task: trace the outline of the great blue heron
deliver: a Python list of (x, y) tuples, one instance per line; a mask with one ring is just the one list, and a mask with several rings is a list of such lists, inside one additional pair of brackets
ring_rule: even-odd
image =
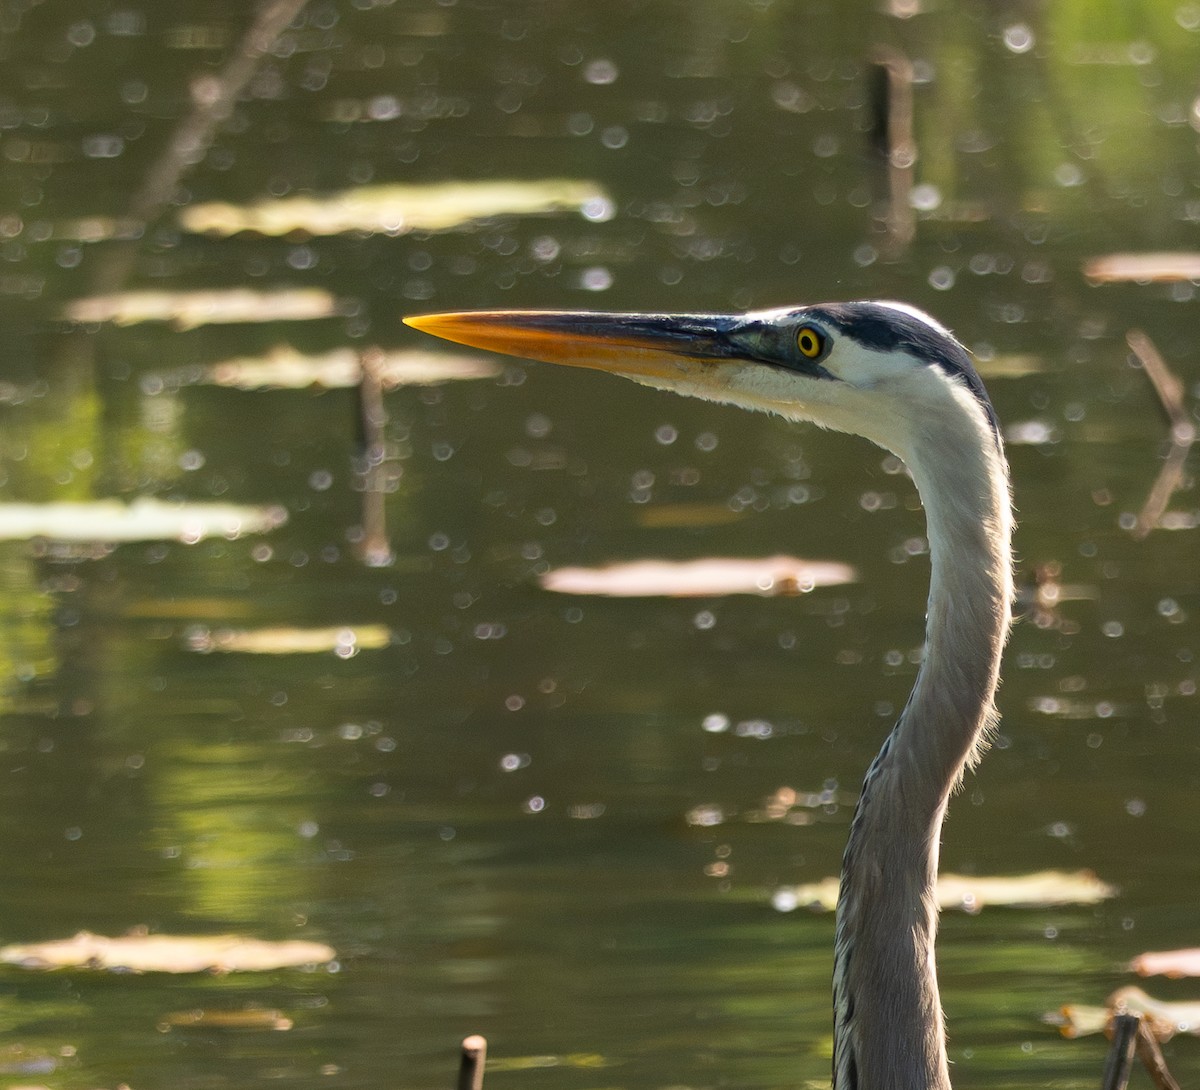
[(931, 570), (925, 656), (908, 702), (865, 777), (843, 858), (834, 961), (834, 1087), (838, 1090), (948, 1090), (950, 1083), (934, 956), (938, 909), (934, 895), (942, 824), (949, 796), (989, 742), (1002, 651), (1010, 624), (1012, 514), (1007, 467), (994, 409), (965, 349), (934, 319), (902, 303), (850, 302), (763, 311), (734, 316), (493, 311), (437, 314), (405, 319), (412, 326), (452, 341), (534, 359), (612, 371), (653, 387), (776, 414), (864, 436), (904, 460), (926, 509)]

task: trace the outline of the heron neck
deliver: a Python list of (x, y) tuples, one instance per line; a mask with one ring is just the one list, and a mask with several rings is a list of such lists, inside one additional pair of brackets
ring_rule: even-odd
[[(985, 744), (993, 718), (1000, 659), (1010, 620), (1011, 576), (1011, 514), (1006, 467), (994, 441), (976, 434), (974, 443), (962, 444), (963, 435), (934, 436), (906, 460), (926, 507), (931, 566), (924, 661), (904, 712), (867, 773), (845, 851), (839, 900), (834, 982), (835, 1030), (834, 1090), (948, 1090), (950, 1085), (934, 955), (938, 910), (935, 896), (940, 832), (948, 798)], [(922, 452), (955, 451), (945, 457), (920, 457)]]
[(910, 804), (922, 798), (929, 817), (939, 816), (966, 767), (973, 765), (986, 745), (995, 714), (993, 702), (999, 679), (1000, 663), (1011, 620), (1012, 578), (1011, 534), (1012, 516), (1007, 468), (998, 449), (990, 445), (972, 456), (938, 459), (935, 489), (925, 459), (912, 459), (911, 471), (926, 511), (930, 559), (930, 588), (927, 606), (924, 660), (906, 707), (897, 724), (897, 758), (907, 757), (903, 786)]

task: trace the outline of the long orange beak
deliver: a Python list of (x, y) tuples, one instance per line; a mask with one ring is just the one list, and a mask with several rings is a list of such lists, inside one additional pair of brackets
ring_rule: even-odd
[(740, 315), (688, 315), (539, 311), (481, 311), (431, 314), (404, 318), (406, 325), (454, 342), (509, 355), (618, 373), (626, 376), (681, 381), (711, 373), (716, 361), (745, 362), (757, 357), (752, 347), (761, 325)]

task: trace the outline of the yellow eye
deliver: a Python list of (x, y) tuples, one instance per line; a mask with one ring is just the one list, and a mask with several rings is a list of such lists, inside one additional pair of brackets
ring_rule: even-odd
[(802, 355), (810, 359), (818, 357), (824, 349), (824, 338), (821, 332), (812, 326), (804, 326), (799, 329), (796, 336), (797, 347)]

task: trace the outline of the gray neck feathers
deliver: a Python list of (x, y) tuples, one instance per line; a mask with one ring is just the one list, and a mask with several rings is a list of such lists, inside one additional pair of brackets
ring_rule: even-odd
[(948, 1090), (950, 1085), (934, 957), (937, 916), (935, 892), (940, 831), (948, 797), (985, 746), (992, 723), (1000, 659), (1010, 620), (1011, 578), (1011, 509), (1004, 458), (976, 412), (961, 420), (934, 422), (905, 457), (926, 507), (931, 563), (925, 661), (903, 714), (867, 773), (845, 852), (838, 912), (834, 978), (835, 1047), (834, 1090)]

